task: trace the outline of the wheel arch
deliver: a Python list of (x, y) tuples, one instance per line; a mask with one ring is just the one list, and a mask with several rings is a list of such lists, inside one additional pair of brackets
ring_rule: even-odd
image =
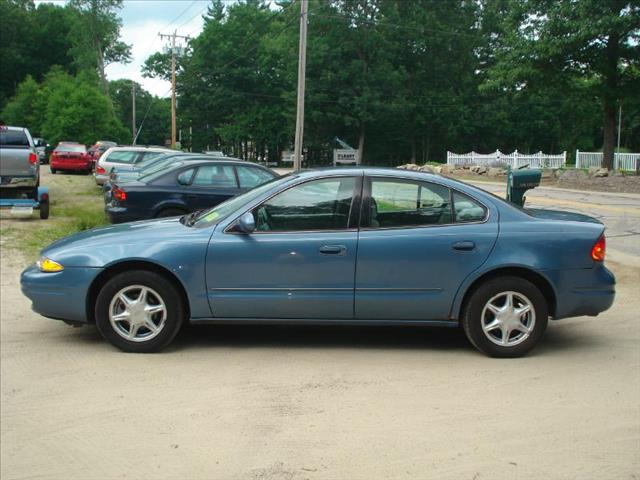
[(474, 279), (471, 282), (464, 290), (464, 295), (459, 291), (451, 311), (451, 318), (459, 319), (460, 315), (473, 292), (483, 283), (491, 279), (504, 276), (514, 276), (522, 278), (529, 281), (539, 288), (544, 297), (547, 302), (550, 316), (555, 316), (557, 305), (557, 293), (549, 279), (541, 273), (529, 268), (521, 266), (504, 266), (484, 272)]
[(87, 295), (85, 308), (86, 312), (86, 318), (88, 323), (95, 323), (95, 304), (100, 290), (112, 277), (120, 273), (130, 270), (144, 270), (151, 271), (163, 276), (172, 283), (179, 293), (184, 303), (186, 310), (186, 319), (190, 318), (190, 302), (185, 287), (177, 276), (167, 268), (156, 263), (145, 260), (126, 260), (108, 266), (94, 279), (89, 287)]
[(187, 205), (179, 202), (173, 201), (168, 201), (155, 206), (153, 210), (153, 214), (152, 218), (157, 218), (160, 213), (165, 210), (171, 209), (180, 210), (185, 214), (189, 212)]

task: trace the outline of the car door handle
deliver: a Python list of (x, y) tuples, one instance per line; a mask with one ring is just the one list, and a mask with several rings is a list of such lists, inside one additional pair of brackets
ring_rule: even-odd
[(469, 251), (474, 249), (475, 247), (475, 243), (471, 241), (461, 241), (453, 244), (452, 247), (454, 250), (465, 251)]
[(319, 252), (324, 255), (338, 255), (342, 256), (346, 255), (347, 250), (346, 246), (342, 245), (324, 245), (319, 248)]

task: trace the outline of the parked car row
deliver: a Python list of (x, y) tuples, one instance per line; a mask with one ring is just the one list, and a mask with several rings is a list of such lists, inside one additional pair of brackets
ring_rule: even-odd
[(110, 182), (105, 186), (105, 211), (111, 222), (116, 223), (154, 218), (177, 216), (215, 206), (230, 198), (276, 178), (278, 174), (262, 166), (230, 158), (214, 158), (200, 154), (170, 154), (156, 159), (136, 172), (130, 170), (122, 173), (113, 172), (114, 183)]

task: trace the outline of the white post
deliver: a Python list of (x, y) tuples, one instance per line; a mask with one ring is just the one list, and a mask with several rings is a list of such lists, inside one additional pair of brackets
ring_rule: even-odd
[(577, 148), (576, 153), (576, 169), (580, 168), (580, 158), (579, 154), (580, 152)]
[(562, 166), (566, 166), (567, 151), (563, 151), (563, 157)]

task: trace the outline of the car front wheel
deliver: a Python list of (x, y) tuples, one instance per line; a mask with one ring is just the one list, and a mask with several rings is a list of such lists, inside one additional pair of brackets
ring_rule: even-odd
[(97, 328), (105, 339), (118, 348), (126, 352), (143, 353), (157, 352), (165, 347), (175, 338), (185, 318), (185, 309), (181, 296), (173, 284), (163, 276), (151, 271), (135, 270), (117, 274), (105, 284), (98, 294), (95, 311)]
[(548, 323), (548, 306), (545, 297), (534, 284), (520, 277), (501, 277), (492, 279), (481, 285), (472, 293), (462, 315), (462, 325), (469, 340), (475, 347), (489, 356), (498, 357), (518, 357), (526, 355), (534, 348), (543, 335)]

